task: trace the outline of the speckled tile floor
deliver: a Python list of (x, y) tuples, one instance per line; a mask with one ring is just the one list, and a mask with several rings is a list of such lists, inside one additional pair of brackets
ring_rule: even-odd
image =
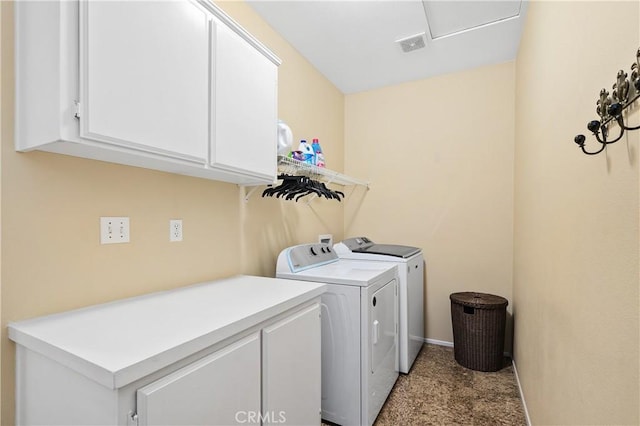
[(470, 370), (461, 366), (455, 361), (452, 348), (425, 344), (409, 374), (400, 376), (373, 426), (446, 425), (506, 425), (513, 426), (526, 425), (525, 416), (511, 362), (505, 362), (505, 367), (497, 372), (482, 372)]

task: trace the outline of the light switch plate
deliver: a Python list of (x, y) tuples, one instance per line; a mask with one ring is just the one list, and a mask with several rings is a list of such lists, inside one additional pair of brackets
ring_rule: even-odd
[(105, 244), (126, 243), (130, 242), (130, 232), (129, 217), (100, 217), (100, 240), (101, 244)]

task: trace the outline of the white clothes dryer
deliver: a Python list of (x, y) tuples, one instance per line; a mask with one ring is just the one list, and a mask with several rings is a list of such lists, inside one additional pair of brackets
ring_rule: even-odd
[(424, 258), (421, 248), (407, 246), (383, 244), (376, 244), (365, 236), (346, 239), (334, 245), (334, 250), (341, 259), (347, 259), (380, 262), (390, 262), (398, 266), (399, 286), (399, 369), (401, 373), (408, 373), (425, 341), (424, 324)]
[(340, 259), (330, 245), (321, 243), (293, 246), (284, 250), (278, 256), (276, 274), (278, 278), (282, 278), (325, 283), (328, 289), (321, 297), (322, 418), (335, 424), (370, 426), (375, 420), (398, 377), (397, 322), (397, 267), (389, 262), (364, 262)]

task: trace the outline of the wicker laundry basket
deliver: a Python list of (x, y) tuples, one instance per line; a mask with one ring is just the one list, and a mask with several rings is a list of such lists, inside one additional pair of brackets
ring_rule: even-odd
[(506, 319), (506, 309), (508, 302), (505, 298), (490, 294), (470, 292), (459, 292), (450, 295), (452, 320), (454, 340), (454, 353), (456, 361), (461, 365), (467, 368), (480, 371), (497, 371), (502, 368), (504, 359), (503, 355)]

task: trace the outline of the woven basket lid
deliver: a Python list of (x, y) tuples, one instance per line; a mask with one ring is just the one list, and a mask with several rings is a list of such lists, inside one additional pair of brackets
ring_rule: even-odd
[(458, 292), (450, 295), (450, 300), (455, 303), (470, 307), (481, 309), (498, 309), (508, 306), (508, 300), (500, 296), (490, 294), (474, 292)]

